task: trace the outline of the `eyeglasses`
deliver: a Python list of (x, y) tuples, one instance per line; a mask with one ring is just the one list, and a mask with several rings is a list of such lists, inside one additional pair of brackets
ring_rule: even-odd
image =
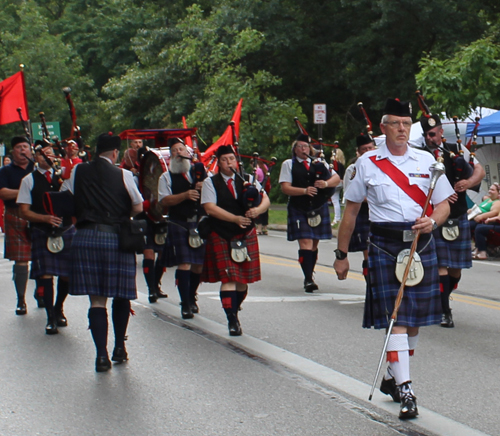
[(401, 125), (403, 125), (403, 127), (407, 129), (411, 128), (412, 124), (410, 121), (390, 121), (383, 124), (388, 125), (393, 128), (397, 128)]
[(428, 136), (432, 138), (433, 138), (438, 135), (436, 134), (438, 133), (434, 132), (428, 131), (430, 132), (422, 133), (423, 138), (424, 137)]

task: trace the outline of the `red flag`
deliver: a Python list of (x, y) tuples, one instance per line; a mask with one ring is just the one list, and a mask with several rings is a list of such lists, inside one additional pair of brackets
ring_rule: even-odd
[(0, 125), (21, 121), (17, 109), (21, 108), (23, 116), (29, 119), (26, 93), (25, 88), (24, 76), (22, 70), (1, 82), (0, 83)]
[[(186, 136), (185, 139), (186, 145), (190, 147), (192, 150), (193, 146), (192, 139), (190, 136)], [(187, 125), (186, 120), (184, 116), (182, 116), (183, 126), (186, 130), (188, 128)]]
[[(228, 126), (227, 128), (220, 138), (206, 150), (200, 160), (205, 166), (209, 162), (212, 155), (215, 154), (219, 146), (224, 145), (228, 145), (230, 144), (234, 146), (231, 126)], [(235, 122), (235, 131), (236, 137), (239, 141), (239, 126), (241, 114), (241, 110), (242, 104), (243, 99), (241, 98), (236, 108), (231, 121)]]

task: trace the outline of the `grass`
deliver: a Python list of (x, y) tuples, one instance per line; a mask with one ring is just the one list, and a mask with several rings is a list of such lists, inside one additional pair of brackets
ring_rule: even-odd
[[(287, 215), (286, 204), (272, 204), (269, 210), (269, 223), (276, 225), (287, 225)], [(334, 209), (330, 208), (331, 212), (330, 217), (332, 222), (334, 217), (333, 210)], [(337, 229), (339, 225), (339, 222), (332, 228)]]

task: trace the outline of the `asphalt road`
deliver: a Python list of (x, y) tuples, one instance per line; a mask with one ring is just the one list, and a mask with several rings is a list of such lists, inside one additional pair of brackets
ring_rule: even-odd
[[(452, 303), (457, 328), (444, 329), (437, 326), (424, 328), (412, 363), (412, 376), (420, 410), (419, 419), (404, 423), (397, 419), (398, 406), (376, 390), (372, 403), (367, 400), (383, 344), (382, 332), (361, 329), (364, 288), (359, 255), (350, 256), (352, 273), (346, 281), (338, 282), (332, 269), (334, 241), (321, 243), (316, 279), (321, 291), (312, 295), (303, 293), (301, 271), (296, 261), (298, 244), (287, 242), (284, 233), (271, 231), (269, 236), (260, 237), (263, 281), (252, 285), (240, 315), (244, 335), (230, 339), (218, 296), (218, 285), (203, 284), (200, 290), (200, 313), (193, 320), (183, 321), (180, 317), (179, 300), (173, 284), (173, 271), (168, 271), (163, 280), (163, 289), (170, 297), (155, 304), (148, 304), (146, 288), (140, 269), (138, 276), (139, 299), (132, 304), (136, 315), (131, 319), (127, 346), (131, 360), (103, 374), (94, 372), (95, 351), (87, 325), (88, 300), (84, 297), (69, 297), (65, 309), (70, 324), (57, 335), (48, 336), (44, 334), (45, 314), (29, 297), (27, 317), (14, 316), (15, 294), (11, 279), (12, 263), (0, 260), (1, 329), (0, 366), (0, 435), (412, 435), (498, 435), (499, 351), (498, 347), (500, 302), (495, 281), (499, 278), (500, 264), (496, 262), (475, 262), (473, 269), (466, 272)], [(113, 347), (110, 327), (109, 349)]]

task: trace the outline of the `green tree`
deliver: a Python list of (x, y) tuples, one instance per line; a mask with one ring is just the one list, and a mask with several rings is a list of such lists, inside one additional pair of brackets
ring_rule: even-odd
[[(33, 122), (39, 121), (37, 114), (43, 110), (48, 121), (60, 121), (62, 134), (69, 136), (71, 122), (62, 90), (62, 86), (71, 86), (74, 90), (74, 99), (78, 104), (77, 112), (87, 114), (80, 119), (83, 132), (90, 132), (99, 125), (99, 109), (93, 83), (85, 74), (79, 57), (70, 46), (63, 43), (60, 37), (49, 34), (47, 21), (34, 1), (21, 2), (17, 5), (2, 0), (0, 4), (4, 13), (0, 19), (2, 30), (0, 45), (0, 57), (3, 61), (0, 67), (0, 77), (5, 78), (19, 71), (19, 64), (24, 64), (27, 95), (30, 117)], [(5, 137), (23, 132), (21, 126), (17, 124), (1, 127)]]
[(437, 113), (445, 111), (449, 116), (457, 115), (464, 118), (472, 109), (481, 106), (500, 109), (500, 47), (496, 36), (490, 36), (478, 40), (457, 50), (452, 57), (445, 59), (436, 58), (428, 56), (421, 60), (420, 65), (422, 69), (417, 75), (417, 81), (425, 96), (432, 101), (432, 111)]

